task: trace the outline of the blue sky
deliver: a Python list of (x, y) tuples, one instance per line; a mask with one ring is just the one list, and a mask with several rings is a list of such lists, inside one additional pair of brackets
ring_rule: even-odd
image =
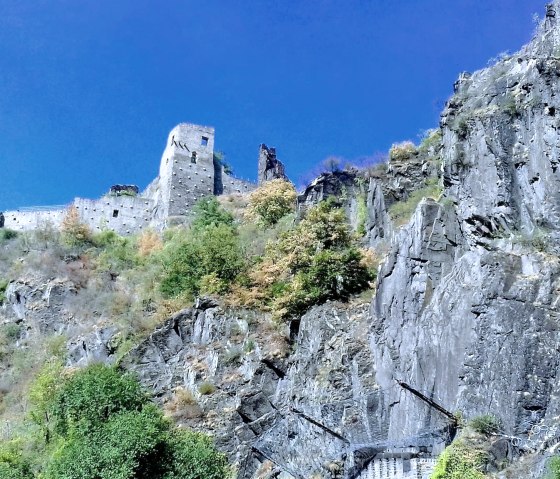
[(0, 0), (0, 211), (20, 206), (69, 203), (74, 196), (99, 197), (114, 183), (130, 183), (145, 187), (156, 175), (169, 129), (182, 121), (216, 126), (216, 149), (223, 150), (239, 176), (255, 179), (258, 145), (262, 142), (275, 147), (295, 182), (331, 154), (353, 161), (388, 149), (393, 142), (417, 138), (420, 131), (437, 125), (439, 114), (460, 71), (483, 68), (490, 58), (504, 51), (515, 51), (529, 40), (534, 29), (533, 13), (544, 14), (544, 0), (163, 0)]

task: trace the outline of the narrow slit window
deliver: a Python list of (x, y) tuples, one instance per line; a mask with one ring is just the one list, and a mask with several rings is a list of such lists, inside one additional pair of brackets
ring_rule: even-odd
[(202, 136), (201, 142), (201, 146), (202, 146), (206, 147), (208, 144), (209, 138), (204, 136)]
[(119, 210), (115, 209), (114, 211), (113, 209), (113, 218), (117, 218), (119, 215)]

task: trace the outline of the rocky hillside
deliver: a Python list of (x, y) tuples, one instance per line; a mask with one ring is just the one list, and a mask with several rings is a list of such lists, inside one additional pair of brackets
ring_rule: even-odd
[[(418, 146), (406, 142), (392, 147), (388, 162), (368, 170), (350, 169), (325, 172), (298, 195), (297, 214), (300, 219), (317, 204), (331, 197), (342, 208), (361, 246), (375, 255), (379, 268), (374, 289), (357, 296), (323, 298), (301, 314), (278, 319), (274, 309), (253, 307), (226, 292), (200, 297), (192, 307), (181, 309), (185, 302), (154, 300), (127, 316), (145, 283), (134, 286), (135, 276), (120, 270), (125, 260), (102, 270), (108, 288), (92, 285), (87, 254), (55, 254), (47, 237), (44, 249), (21, 241), (16, 259), (7, 242), (2, 243), (1, 272), (8, 281), (2, 288), (0, 319), (3, 329), (3, 416), (8, 425), (18, 423), (28, 409), (25, 403), (14, 404), (14, 397), (24, 397), (28, 381), (37, 365), (25, 365), (26, 356), (40, 347), (42, 361), (51, 353), (59, 354), (70, 368), (101, 361), (134, 372), (177, 424), (210, 433), (235, 467), (239, 477), (411, 477), (413, 467), (420, 477), (428, 477), (438, 454), (456, 438), (437, 465), (433, 478), (454, 477), (445, 455), (476, 452), (478, 458), (463, 477), (538, 478), (552, 477), (560, 431), (560, 0), (551, 4), (532, 43), (484, 70), (462, 74), (435, 130)], [(222, 200), (236, 218), (241, 218), (247, 202), (242, 197)], [(270, 235), (280, 243), (287, 226)], [(492, 427), (480, 427), (480, 417), (491, 418)], [(110, 308), (101, 301), (99, 291), (111, 298)], [(15, 435), (10, 425), (3, 433), (6, 439)], [(406, 382), (417, 394), (397, 383)]]

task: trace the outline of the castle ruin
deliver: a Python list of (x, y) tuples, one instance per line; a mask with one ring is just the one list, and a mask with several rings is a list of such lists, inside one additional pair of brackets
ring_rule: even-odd
[[(130, 235), (147, 228), (151, 228), (160, 231), (168, 227), (186, 222), (193, 207), (200, 199), (210, 196), (218, 196), (224, 194), (247, 193), (256, 188), (256, 184), (236, 177), (230, 174), (220, 158), (214, 151), (215, 128), (186, 123), (180, 123), (170, 133), (161, 160), (159, 174), (142, 193), (134, 185), (114, 185), (106, 196), (98, 199), (76, 198), (71, 204), (51, 207), (29, 207), (3, 212), (3, 227), (18, 231), (31, 230), (50, 225), (56, 228), (60, 227), (69, 207), (76, 207), (82, 221), (94, 231), (111, 230), (123, 235)], [(258, 171), (269, 179), (274, 178), (276, 169), (282, 172), (281, 178), (286, 178), (282, 164), (275, 157), (268, 167), (274, 170), (269, 173)]]

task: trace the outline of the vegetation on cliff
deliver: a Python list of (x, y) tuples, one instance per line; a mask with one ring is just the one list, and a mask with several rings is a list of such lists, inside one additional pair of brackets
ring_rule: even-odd
[(0, 471), (2, 478), (29, 479), (40, 477), (47, 479), (135, 479), (139, 478), (162, 479), (223, 479), (229, 473), (226, 458), (215, 450), (210, 439), (204, 435), (175, 428), (151, 401), (134, 378), (109, 367), (96, 365), (72, 372), (50, 363), (39, 376), (31, 390), (30, 398), (33, 406), (30, 415), (31, 422), (16, 439), (5, 444), (0, 451)]

